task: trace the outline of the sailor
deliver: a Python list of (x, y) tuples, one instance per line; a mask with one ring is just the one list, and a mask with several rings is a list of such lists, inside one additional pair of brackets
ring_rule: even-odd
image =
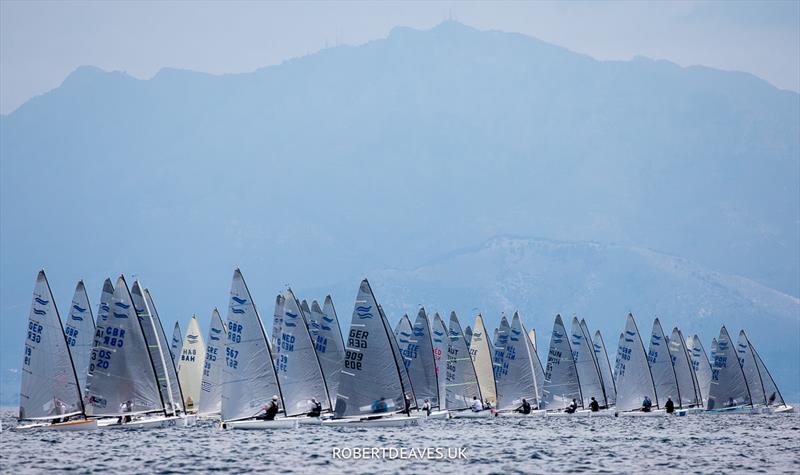
[(388, 404), (385, 398), (381, 397), (382, 398), (378, 401), (374, 402), (371, 407), (372, 414), (373, 413), (380, 413), (387, 412), (389, 409)]
[(404, 400), (405, 408), (404, 413), (409, 414), (410, 414), (411, 408), (411, 404), (412, 402), (408, 395), (406, 395), (404, 396)]
[(491, 410), (493, 407), (492, 403), (486, 398), (484, 402), (484, 408), (487, 409)]
[(641, 410), (644, 412), (649, 412), (651, 411), (652, 403), (650, 399), (646, 394), (643, 401), (642, 402), (642, 406)]
[(55, 401), (55, 413), (58, 417), (55, 418), (52, 423), (55, 424), (62, 422), (66, 422), (66, 420), (62, 420), (62, 416), (66, 411), (66, 406), (61, 400), (57, 399)]
[(576, 399), (573, 399), (571, 404), (565, 409), (565, 412), (570, 413), (574, 413), (577, 409), (578, 406), (577, 403)]
[(530, 414), (531, 412), (531, 406), (529, 402), (524, 398), (522, 400), (521, 406), (516, 409), (515, 412), (518, 412), (524, 414)]
[(314, 398), (312, 398), (310, 402), (311, 402), (312, 408), (310, 412), (308, 414), (309, 417), (320, 417), (322, 409), (321, 403), (319, 402)]
[(776, 398), (776, 392), (772, 392), (772, 393), (769, 398), (768, 405), (772, 405), (775, 402)]
[(276, 416), (279, 411), (278, 396), (274, 394), (269, 404), (264, 406), (265, 414), (258, 418), (268, 420), (274, 420)]
[(430, 416), (431, 412), (431, 406), (428, 399), (425, 399), (422, 408), (422, 410), (425, 411), (426, 415), (429, 416)]
[(473, 412), (479, 412), (483, 410), (483, 405), (479, 399), (475, 396), (474, 395), (471, 407), (471, 408)]
[(673, 413), (674, 411), (674, 404), (670, 397), (668, 397), (667, 402), (666, 402), (664, 407), (665, 407), (667, 413)]
[(598, 412), (600, 408), (599, 409), (599, 404), (596, 400), (595, 397), (591, 397), (591, 401), (589, 405), (590, 410), (593, 412)]
[[(120, 404), (120, 408), (121, 412), (125, 413), (127, 412), (131, 412), (133, 408), (133, 404), (131, 400), (128, 400)], [(122, 424), (126, 423), (131, 422), (131, 417), (132, 416), (128, 415), (118, 417), (118, 424)]]

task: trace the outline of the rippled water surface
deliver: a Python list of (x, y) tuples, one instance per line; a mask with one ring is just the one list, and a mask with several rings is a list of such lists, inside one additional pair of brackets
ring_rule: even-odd
[[(406, 473), (472, 473), (655, 472), (727, 472), (800, 473), (800, 414), (766, 415), (698, 415), (670, 418), (608, 419), (575, 419), (553, 418), (429, 421), (419, 428), (397, 429), (349, 429), (307, 426), (294, 431), (220, 431), (214, 423), (202, 420), (196, 428), (149, 430), (130, 430), (59, 433), (47, 431), (18, 432), (11, 429), (15, 424), (13, 413), (5, 412), (2, 417), (0, 474), (36, 473), (46, 470), (71, 470), (79, 472), (130, 473), (199, 473), (213, 471), (237, 473), (253, 471), (288, 473), (351, 473), (355, 472)], [(407, 448), (418, 447), (466, 448), (466, 460), (334, 460), (332, 447), (346, 448), (363, 447)]]

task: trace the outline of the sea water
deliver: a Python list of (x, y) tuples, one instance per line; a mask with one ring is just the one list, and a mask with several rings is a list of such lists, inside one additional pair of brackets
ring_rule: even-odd
[[(79, 473), (202, 473), (206, 472), (335, 473), (553, 473), (576, 472), (648, 473), (712, 473), (727, 472), (800, 473), (800, 414), (760, 415), (691, 415), (684, 417), (632, 418), (507, 418), (429, 421), (416, 428), (338, 428), (307, 426), (294, 430), (272, 431), (223, 431), (212, 421), (201, 421), (197, 427), (150, 430), (114, 430), (83, 432), (13, 431), (16, 422), (11, 411), (2, 415), (3, 430), (0, 434), (0, 473), (14, 475), (47, 471), (73, 471)], [(352, 454), (354, 448), (379, 449), (387, 458), (335, 459), (333, 449)], [(437, 458), (437, 451), (426, 450), (426, 459), (408, 458), (410, 449), (450, 449), (451, 458)]]

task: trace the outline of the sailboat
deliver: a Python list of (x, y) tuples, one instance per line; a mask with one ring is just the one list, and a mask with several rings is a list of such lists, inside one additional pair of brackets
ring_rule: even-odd
[(173, 332), (171, 342), (170, 351), (173, 361), (176, 366), (178, 365), (179, 359), (181, 352), (181, 346), (183, 339), (179, 322), (176, 321)]
[(431, 327), (431, 336), (438, 389), (440, 410), (447, 410), (446, 397), (446, 369), (447, 355), (449, 340), (447, 329), (438, 313), (435, 313)]
[(68, 346), (76, 371), (80, 392), (84, 394), (86, 383), (86, 375), (88, 371), (89, 359), (94, 340), (95, 324), (84, 282), (80, 280), (77, 285), (73, 297), (68, 317), (64, 329), (64, 333), (66, 337)]
[(700, 339), (697, 334), (687, 339), (687, 345), (690, 349), (692, 367), (696, 377), (701, 398), (701, 407), (706, 407), (712, 376), (712, 369), (707, 355)]
[(773, 413), (789, 412), (793, 411), (793, 407), (786, 404), (775, 382), (758, 353), (742, 330), (740, 334), (740, 338), (743, 336), (749, 346), (754, 358), (757, 369), (761, 379), (766, 401), (766, 407), (760, 412)]
[(203, 373), (198, 411), (198, 415), (202, 417), (215, 417), (220, 415), (222, 400), (222, 383), (225, 346), (227, 338), (227, 330), (216, 307), (212, 312), (203, 367)]
[(310, 334), (303, 306), (299, 303), (292, 290), (288, 289), (283, 295), (283, 303), (281, 307), (283, 314), (283, 321), (273, 349), (276, 361), (276, 371), (283, 396), (285, 416), (290, 417), (302, 416), (298, 423), (320, 423), (320, 418), (305, 418), (311, 409), (310, 405), (312, 398), (321, 404), (323, 412), (331, 412), (330, 397), (321, 364), (314, 346), (314, 342)]
[(184, 407), (187, 412), (197, 412), (201, 391), (201, 385), (203, 376), (204, 358), (207, 349), (196, 316), (193, 315), (186, 329), (186, 334), (181, 349), (178, 366), (178, 376), (184, 399)]
[[(76, 372), (61, 321), (46, 275), (43, 270), (38, 273), (29, 314), (21, 379), (20, 402), (18, 421), (27, 423), (17, 426), (17, 429), (89, 430), (97, 428), (97, 421), (87, 419), (84, 405)], [(73, 416), (79, 418), (70, 421)]]
[(227, 327), (228, 329), (223, 378), (221, 414), (221, 428), (226, 429), (283, 429), (297, 427), (297, 418), (277, 418), (273, 420), (266, 420), (258, 418), (273, 396), (280, 401), (281, 408), (285, 408), (270, 346), (259, 315), (241, 272), (237, 267), (234, 272), (231, 288)]
[[(633, 316), (629, 313), (627, 317), (624, 331), (620, 336), (615, 366), (615, 376), (617, 393), (616, 406), (618, 416), (641, 416), (645, 417), (664, 414), (664, 410), (658, 411), (659, 404), (647, 354)], [(649, 412), (642, 411), (642, 400), (647, 396), (652, 402), (653, 409)]]
[[(179, 412), (184, 410), (183, 399), (183, 392), (180, 384), (176, 365), (171, 356), (170, 350), (167, 344), (168, 340), (150, 290), (145, 287), (144, 294), (146, 306), (144, 307), (149, 314), (156, 332), (153, 336), (147, 331), (152, 325), (143, 325), (144, 332), (153, 360), (164, 363), (155, 365), (163, 400), (168, 404), (167, 412)], [(187, 425), (193, 425), (195, 421), (194, 416), (184, 419)], [(136, 294), (132, 292), (132, 296), (136, 301)]]
[(493, 359), (493, 352), (483, 320), (482, 315), (478, 314), (476, 318), (469, 347), (483, 398), (483, 402), (492, 407), (496, 406), (497, 393), (494, 375)]
[(337, 388), (344, 357), (344, 344), (337, 315), (331, 297), (327, 296), (322, 309), (316, 300), (311, 302), (309, 320), (309, 329), (314, 341), (314, 347), (321, 366), (328, 389), (330, 407), (334, 408)]
[[(578, 378), (581, 389), (582, 405), (585, 410), (586, 415), (600, 415), (600, 411), (593, 414), (590, 410), (591, 399), (595, 399), (600, 407), (609, 407), (606, 397), (601, 374), (585, 321), (580, 321), (574, 316), (572, 322), (570, 343), (572, 350), (572, 354), (578, 374)], [(573, 414), (583, 414), (585, 411), (577, 411)], [(614, 414), (604, 410), (604, 414)]]
[(680, 415), (702, 411), (702, 399), (687, 347), (681, 331), (676, 326), (672, 332), (671, 336), (668, 340), (668, 349), (676, 376), (680, 397), (678, 405), (681, 409), (676, 411)]
[(401, 414), (406, 408), (405, 400), (409, 393), (401, 373), (403, 364), (396, 348), (396, 343), (388, 322), (379, 307), (368, 281), (364, 279), (360, 285), (353, 312), (338, 389), (334, 413), (334, 419), (323, 421), (323, 425), (338, 427), (399, 427), (419, 425), (421, 418), (407, 414)]
[(448, 412), (441, 409), (440, 400), (440, 392), (435, 359), (435, 351), (430, 326), (425, 309), (421, 307), (412, 326), (408, 317), (404, 316), (399, 322), (395, 332), (404, 360), (407, 364), (408, 371), (415, 394), (417, 406), (421, 408), (427, 399), (431, 409), (430, 416), (421, 411), (420, 414), (430, 418), (448, 418)]
[(578, 406), (582, 408), (582, 397), (578, 371), (573, 356), (569, 338), (560, 315), (555, 318), (545, 371), (545, 379), (543, 385), (543, 396), (542, 407), (548, 411), (548, 415), (557, 411), (563, 411), (575, 400)]
[(494, 416), (490, 410), (475, 411), (471, 409), (474, 400), (483, 401), (482, 395), (470, 350), (455, 312), (451, 312), (448, 328), (448, 344), (446, 366), (446, 406), (452, 418), (482, 418)]
[(182, 421), (174, 412), (170, 415), (159, 387), (153, 352), (160, 354), (158, 341), (154, 342), (155, 348), (149, 347), (145, 334), (144, 326), (149, 324), (149, 330), (153, 330), (152, 321), (137, 281), (134, 286), (137, 302), (145, 308), (137, 307), (123, 275), (119, 276), (109, 305), (109, 311), (102, 328), (98, 325), (87, 378), (88, 403), (87, 416), (98, 418), (98, 428), (152, 428), (176, 426)]
[(712, 369), (712, 378), (707, 405), (708, 410), (714, 412), (752, 412), (753, 404), (751, 393), (743, 367), (739, 360), (736, 347), (729, 336), (727, 329), (723, 326), (720, 331), (714, 353), (714, 363)]
[[(396, 336), (390, 331), (392, 338), (390, 338), (390, 345), (399, 363), (399, 370), (403, 389), (404, 387), (404, 400), (408, 410), (418, 409), (413, 387), (406, 364), (400, 349)], [(383, 320), (386, 322), (387, 328), (391, 329), (388, 318), (385, 314), (381, 305), (377, 305), (378, 312)]]
[(659, 407), (663, 408), (668, 399), (672, 399), (676, 409), (680, 407), (681, 396), (676, 373), (672, 361), (668, 347), (668, 341), (658, 318), (656, 318), (653, 324), (648, 355), (648, 359), (653, 380), (654, 381), (656, 397), (659, 403)]
[[(537, 367), (538, 357), (535, 352), (532, 342), (530, 341), (518, 312), (515, 312), (510, 325), (505, 329), (501, 319), (501, 325), (498, 331), (499, 336), (507, 331), (507, 336), (500, 369), (496, 372), (497, 380), (498, 416), (515, 416), (544, 415), (544, 410), (537, 410), (539, 402), (539, 392), (536, 387), (544, 380), (537, 378)], [(516, 411), (521, 406), (523, 398), (530, 403), (533, 409), (531, 413), (527, 415)]]
[(616, 402), (616, 385), (614, 380), (611, 366), (607, 351), (600, 331), (596, 330), (593, 340), (593, 344), (596, 360), (599, 366), (604, 390), (609, 407), (615, 406)]

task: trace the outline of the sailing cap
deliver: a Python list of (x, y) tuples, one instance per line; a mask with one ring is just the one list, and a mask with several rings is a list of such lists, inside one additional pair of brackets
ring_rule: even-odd
[(272, 398), (272, 400), (276, 400), (276, 401), (278, 400), (278, 396), (277, 395), (273, 395)]

